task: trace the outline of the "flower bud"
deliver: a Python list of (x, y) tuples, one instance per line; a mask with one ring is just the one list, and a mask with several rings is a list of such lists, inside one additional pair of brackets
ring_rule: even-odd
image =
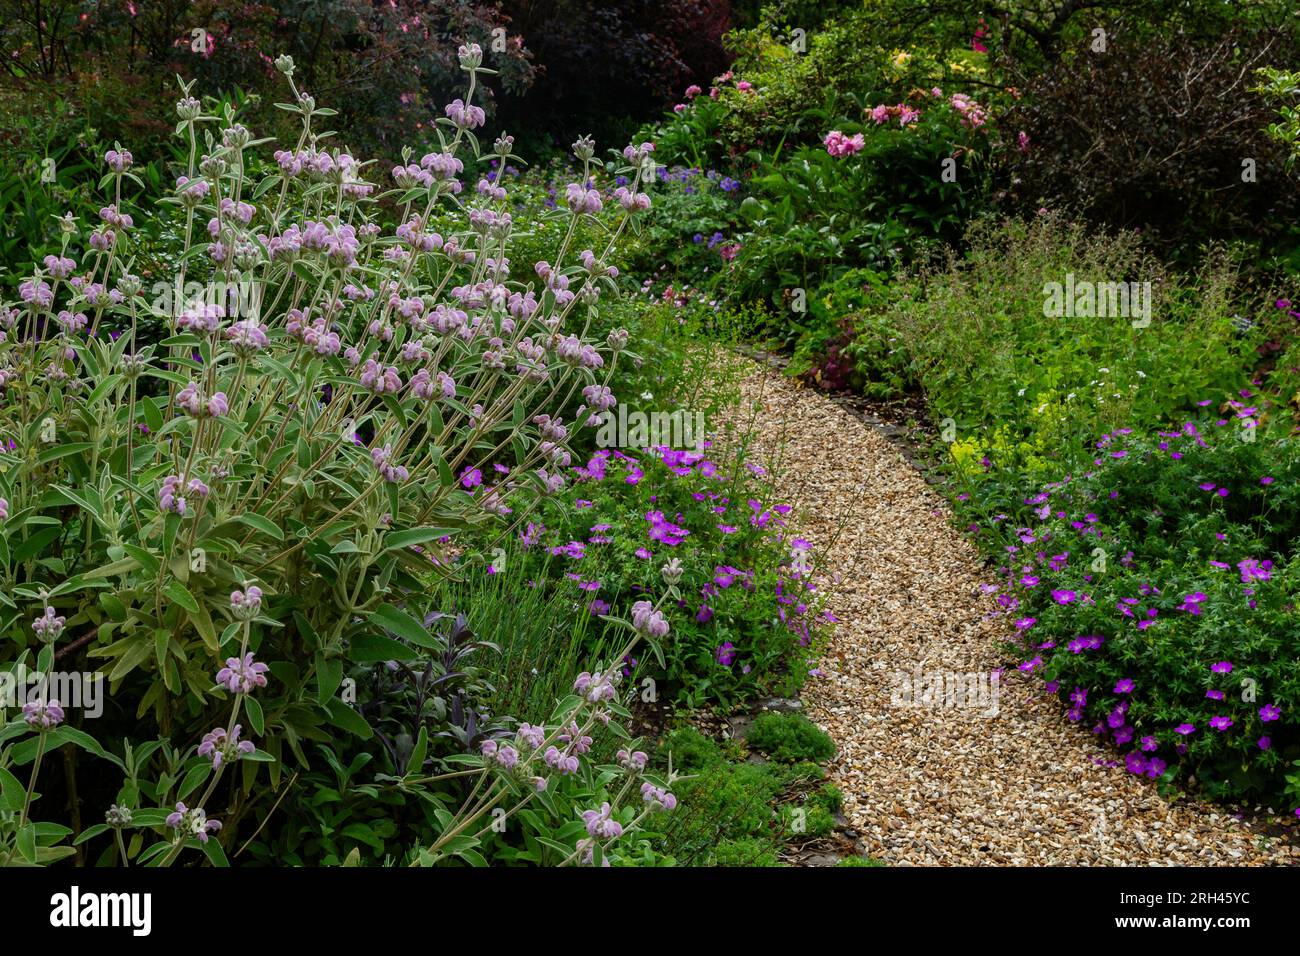
[(283, 74), (287, 76), (292, 76), (295, 69), (294, 59), (289, 54), (282, 54), (275, 59), (274, 64), (276, 69)]
[(668, 585), (675, 585), (681, 580), (683, 573), (683, 569), (680, 560), (676, 556), (661, 568), (661, 573), (664, 580)]
[(480, 46), (476, 43), (471, 43), (467, 45), (463, 45), (458, 48), (458, 59), (462, 68), (468, 70), (474, 70), (481, 66), (483, 61), (483, 52)]
[(579, 159), (585, 161), (589, 160), (594, 156), (595, 148), (594, 140), (588, 136), (582, 136), (574, 143), (572, 148), (575, 156)]

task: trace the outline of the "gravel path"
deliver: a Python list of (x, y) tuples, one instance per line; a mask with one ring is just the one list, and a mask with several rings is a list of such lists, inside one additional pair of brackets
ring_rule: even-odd
[(1300, 846), (1266, 840), (1222, 809), (1163, 800), (1152, 784), (1106, 764), (1117, 755), (1099, 747), (1087, 730), (1066, 721), (1057, 702), (1013, 668), (1001, 674), (993, 717), (984, 708), (919, 706), (890, 702), (900, 684), (898, 671), (989, 676), (1008, 662), (996, 650), (1005, 625), (989, 616), (992, 599), (982, 594), (978, 552), (949, 523), (947, 505), (886, 439), (820, 394), (799, 388), (780, 374), (753, 364), (742, 386), (742, 418), (759, 403), (763, 410), (753, 448), (777, 475), (783, 498), (793, 504), (839, 624), (820, 665), (825, 676), (810, 680), (802, 695), (809, 714), (839, 745), (832, 776), (845, 795), (845, 813), (867, 853), (892, 865), (1239, 865), (1300, 864)]

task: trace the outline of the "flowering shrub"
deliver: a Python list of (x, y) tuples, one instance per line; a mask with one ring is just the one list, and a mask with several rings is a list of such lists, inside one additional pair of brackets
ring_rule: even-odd
[(1117, 428), (1098, 439), (1090, 468), (1053, 481), (1017, 501), (1015, 484), (1001, 484), (994, 475), (974, 480), (963, 507), (972, 531), (991, 554), (1002, 555), (997, 609), (1015, 623), (1023, 672), (1038, 676), (1069, 705), (1068, 719), (1084, 723), (1122, 751), (1129, 771), (1167, 780), (1192, 773), (1212, 796), (1275, 799), (1282, 791), (1285, 765), (1300, 756), (1300, 628), (1297, 623), (1300, 474), (1295, 438), (1242, 440), (1243, 426), (1259, 414), (1253, 398), (1247, 394), (1226, 404), (1220, 419), (1189, 419), (1179, 427), (1147, 433)]
[[(104, 156), (107, 199), (93, 230), (65, 220), (61, 251), (44, 257), (4, 307), (0, 353), (5, 449), (0, 455), (1, 662), (47, 674), (76, 662), (101, 669), (109, 689), (104, 722), (90, 735), (66, 702), (41, 696), (0, 730), (0, 768), (32, 766), (27, 786), (8, 768), (0, 775), (5, 805), (21, 812), (0, 824), (0, 855), (41, 863), (68, 854), (65, 826), (32, 823), (29, 808), (44, 754), (69, 743), (124, 773), (125, 787), (106, 780), (102, 763), (75, 788), (86, 807), (115, 805), (107, 824), (81, 832), (83, 840), (113, 828), (122, 857), (165, 866), (191, 846), (222, 863), (240, 819), (265, 817), (271, 793), (261, 778), (262, 763), (277, 784), (284, 765), (311, 766), (304, 744), (337, 734), (372, 735), (348, 667), (413, 659), (436, 643), (409, 607), (434, 576), (448, 574), (454, 540), (489, 526), (523, 522), (540, 497), (564, 489), (569, 433), (598, 425), (614, 400), (607, 384), (627, 337), (620, 332), (601, 347), (568, 330), (613, 287), (609, 257), (625, 226), (649, 204), (639, 186), (649, 145), (624, 151), (629, 186), (615, 197), (622, 211), (601, 253), (573, 248), (572, 231), (603, 202), (576, 182), (565, 191), (569, 225), (552, 262), (537, 261), (528, 284), (511, 277), (512, 218), (498, 189), (463, 191), (461, 150), (479, 152), (481, 51), (472, 44), (459, 50), (469, 89), (437, 121), (438, 148), (390, 171), (396, 187), (383, 194), (364, 163), (322, 139), (317, 124), (331, 113), (296, 88), (291, 58), (275, 61), (289, 83), (302, 129), (294, 148), (277, 150), (267, 175), (252, 174), (258, 140), (231, 116), (207, 116), (186, 87), (177, 111), (189, 158), (171, 193), (157, 201), (184, 210), (183, 254), (175, 291), (206, 283), (201, 302), (165, 292), (150, 299), (131, 269), (135, 218), (119, 205), (134, 164), (130, 151), (117, 146)], [(585, 736), (615, 705), (614, 677), (608, 666), (558, 705), (553, 720), (512, 745), (466, 757), (488, 780), (457, 813), (435, 813), (436, 834), (414, 860), (427, 865), (456, 854), (473, 862), (481, 820), (527, 783), (539, 795), (552, 774), (577, 775)], [(621, 804), (626, 786), (568, 848), (569, 860), (593, 859), (640, 815)], [(668, 625), (644, 598), (632, 607), (631, 629), (662, 640)], [(428, 777), (420, 742), (389, 770), (407, 786)], [(440, 205), (458, 208), (463, 219), (447, 236), (426, 227)], [(146, 345), (137, 326), (150, 315), (167, 322), (167, 338)], [(548, 413), (579, 391), (586, 398), (571, 425)], [(645, 808), (669, 806), (658, 785), (646, 780)], [(486, 157), (510, 162), (512, 139), (501, 135)], [(232, 775), (228, 813), (212, 803), (228, 770)], [(394, 222), (379, 217), (377, 199), (399, 211)], [(575, 153), (588, 166), (595, 150), (583, 139)], [(126, 848), (120, 834), (128, 826), (140, 831)], [(458, 480), (468, 470), (488, 479)]]
[[(653, 662), (642, 655), (623, 661), (625, 673), (642, 681), (647, 675), (664, 682), (658, 693), (695, 704), (714, 699), (729, 702), (763, 693), (789, 694), (799, 687), (814, 665), (818, 637), (827, 615), (819, 615), (808, 543), (790, 534), (785, 519), (790, 506), (771, 502), (770, 491), (759, 482), (764, 469), (751, 463), (719, 463), (706, 453), (658, 447), (642, 452), (598, 450), (585, 465), (575, 468), (572, 496), (552, 498), (520, 534), (530, 556), (523, 573), (571, 590), (589, 614), (598, 615), (653, 588), (662, 564), (683, 594), (666, 612), (673, 631), (671, 653), (656, 652)], [(546, 570), (558, 563), (560, 572)]]

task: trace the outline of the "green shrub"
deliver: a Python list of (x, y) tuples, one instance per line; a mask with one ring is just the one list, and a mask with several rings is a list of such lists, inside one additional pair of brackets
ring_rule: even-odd
[(792, 762), (804, 760), (818, 761), (830, 759), (835, 753), (835, 744), (828, 735), (802, 714), (788, 714), (772, 712), (764, 712), (755, 719), (746, 736), (746, 742), (752, 747), (779, 761)]
[[(971, 228), (969, 256), (902, 289), (888, 320), (899, 329), (915, 378), (924, 391), (933, 420), (953, 419), (952, 457), (973, 464), (986, 455), (1000, 465), (1054, 470), (1105, 430), (1139, 421), (1163, 420), (1202, 398), (1231, 395), (1246, 382), (1259, 333), (1239, 331), (1234, 312), (1255, 319), (1270, 306), (1245, 296), (1233, 261), (1221, 252), (1209, 255), (1198, 276), (1173, 275), (1146, 251), (1135, 234), (1100, 235), (1048, 213), (1027, 223), (987, 221)], [(1150, 325), (1135, 328), (1136, 316), (1048, 315), (1048, 283), (1066, 287), (1067, 281), (1101, 283), (1150, 283)]]
[(782, 865), (778, 859), (776, 846), (770, 841), (752, 837), (734, 839), (724, 839), (717, 844), (711, 865), (723, 867), (774, 867)]

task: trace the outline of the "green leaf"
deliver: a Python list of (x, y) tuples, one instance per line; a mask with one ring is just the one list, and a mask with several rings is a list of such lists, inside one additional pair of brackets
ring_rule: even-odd
[(419, 646), (435, 649), (439, 647), (436, 640), (419, 621), (400, 609), (385, 603), (373, 611), (367, 613), (367, 618), (373, 623)]
[(355, 710), (347, 704), (337, 698), (330, 701), (326, 706), (329, 716), (329, 722), (335, 726), (348, 731), (363, 739), (370, 739), (373, 735), (373, 730), (365, 719)]
[(95, 824), (80, 833), (73, 842), (74, 846), (79, 845), (90, 840), (99, 835), (106, 832), (110, 829), (107, 824)]
[(412, 545), (419, 544), (453, 534), (455, 530), (429, 527), (423, 527), (389, 533), (385, 538), (385, 550), (391, 550), (408, 547)]
[(52, 527), (43, 528), (15, 546), (12, 553), (12, 562), (21, 563), (37, 556), (53, 541), (61, 535), (65, 529), (60, 524)]
[(373, 849), (378, 853), (382, 853), (384, 848), (383, 841), (376, 836), (368, 825), (360, 823), (353, 823), (343, 828), (340, 835), (351, 837), (365, 844)]
[(191, 768), (185, 775), (177, 792), (177, 798), (183, 800), (192, 793), (211, 775), (212, 767), (205, 761)]
[(263, 735), (265, 731), (265, 719), (263, 711), (259, 702), (255, 698), (250, 695), (246, 695), (244, 702), (250, 725), (253, 731), (259, 736)]
[(202, 850), (214, 867), (225, 868), (230, 866), (229, 862), (220, 843), (215, 839), (210, 838), (205, 842), (200, 844)]
[(0, 767), (0, 803), (14, 811), (21, 811), (25, 801), (25, 786), (8, 770)]
[(47, 746), (51, 749), (61, 743), (71, 743), (93, 755), (109, 761), (125, 773), (126, 767), (122, 760), (115, 755), (105, 750), (95, 739), (85, 732), (65, 724), (50, 732), (48, 736)]
[(343, 675), (343, 661), (338, 658), (327, 658), (318, 652), (315, 660), (318, 687), (317, 694), (317, 702), (324, 705), (334, 696), (341, 684)]
[(428, 736), (427, 729), (422, 723), (416, 743), (407, 762), (406, 769), (407, 774), (418, 774), (424, 762), (428, 747)]
[(348, 657), (356, 663), (365, 663), (392, 660), (411, 660), (418, 656), (415, 650), (399, 642), (385, 636), (365, 633), (360, 633), (351, 638)]
[(275, 523), (260, 515), (253, 513), (245, 513), (232, 518), (232, 520), (245, 524), (270, 536), (278, 541), (283, 541), (285, 537), (283, 532)]
[(45, 464), (64, 457), (89, 450), (94, 447), (93, 443), (87, 442), (74, 442), (76, 443), (58, 444), (53, 446), (38, 454), (37, 459), (37, 464)]
[(194, 611), (186, 610), (189, 618), (207, 647), (215, 653), (219, 651), (219, 643), (213, 622), (207, 608), (200, 603)]
[(29, 822), (19, 829), (16, 839), (19, 852), (28, 862), (33, 864), (37, 863), (36, 846), (36, 832), (34, 824)]
[(163, 587), (163, 593), (188, 612), (197, 615), (199, 611), (199, 602), (179, 580), (173, 578)]

